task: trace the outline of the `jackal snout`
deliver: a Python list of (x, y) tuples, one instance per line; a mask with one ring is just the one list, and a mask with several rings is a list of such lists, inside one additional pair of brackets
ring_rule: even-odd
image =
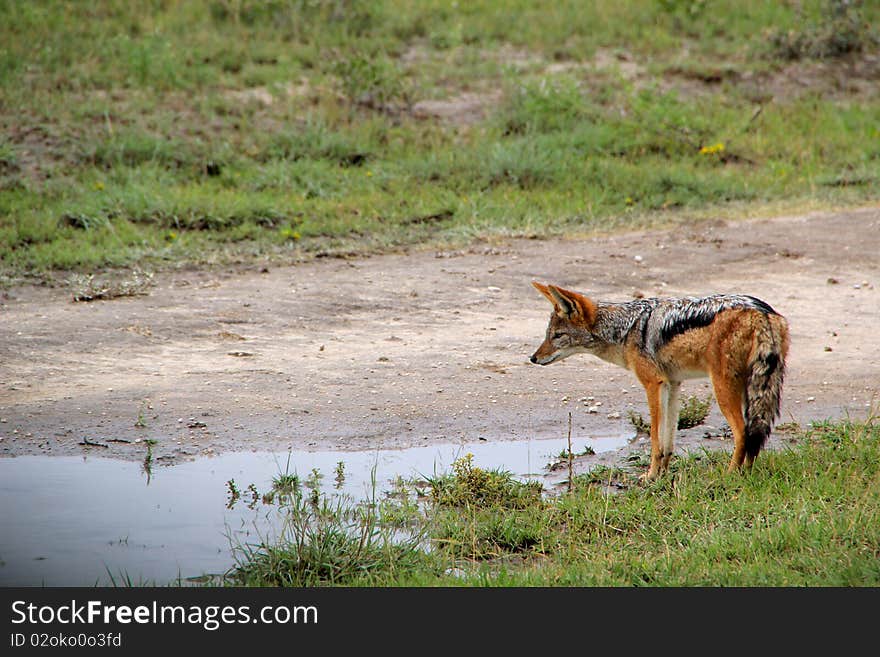
[(545, 340), (531, 356), (529, 360), (532, 364), (547, 365), (554, 361), (553, 357), (556, 350), (552, 344), (548, 344), (548, 341)]

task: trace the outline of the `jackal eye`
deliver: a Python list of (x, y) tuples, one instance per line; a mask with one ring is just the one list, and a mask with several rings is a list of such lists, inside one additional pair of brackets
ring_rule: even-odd
[(551, 337), (551, 339), (555, 340), (563, 337), (567, 334), (559, 332), (555, 332)]

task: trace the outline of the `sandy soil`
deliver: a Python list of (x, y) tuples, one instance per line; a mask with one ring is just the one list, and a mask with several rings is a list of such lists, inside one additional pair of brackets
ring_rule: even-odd
[[(67, 289), (18, 287), (4, 292), (0, 314), (0, 456), (86, 454), (142, 460), (147, 439), (156, 440), (153, 455), (159, 464), (231, 450), (350, 449), (395, 448), (439, 442), (565, 437), (571, 411), (575, 446), (596, 437), (634, 434), (626, 411), (647, 412), (643, 392), (629, 372), (584, 355), (542, 369), (527, 360), (542, 339), (551, 306), (529, 285), (532, 279), (557, 283), (606, 300), (625, 300), (640, 292), (646, 296), (738, 292), (762, 297), (790, 320), (793, 342), (783, 406), (783, 423), (865, 415), (880, 386), (880, 206), (853, 211), (743, 222), (712, 222), (674, 230), (631, 233), (586, 240), (509, 240), (450, 253), (420, 252), (352, 260), (324, 259), (295, 266), (222, 272), (193, 271), (159, 274), (148, 296), (74, 304)], [(721, 434), (722, 418), (714, 402), (706, 426), (680, 433), (677, 447), (733, 448)], [(686, 382), (682, 394), (709, 394), (707, 381)], [(786, 434), (777, 431), (772, 444), (782, 444)]]

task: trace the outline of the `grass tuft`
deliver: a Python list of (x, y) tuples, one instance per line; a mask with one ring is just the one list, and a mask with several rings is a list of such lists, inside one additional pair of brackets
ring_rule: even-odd
[(498, 507), (515, 509), (528, 506), (541, 497), (541, 483), (532, 481), (525, 483), (517, 481), (509, 472), (497, 470), (486, 470), (473, 465), (473, 454), (467, 454), (453, 462), (452, 473), (428, 479), (433, 504), (439, 507)]
[[(711, 404), (711, 396), (701, 400), (698, 396), (690, 395), (687, 399), (683, 399), (680, 404), (679, 414), (677, 424), (678, 429), (688, 429), (703, 423), (708, 414)], [(650, 434), (650, 422), (644, 419), (642, 415), (636, 411), (630, 410), (628, 413), (628, 418), (635, 429), (637, 433)]]
[[(237, 563), (226, 575), (227, 583), (246, 586), (274, 586), (369, 585), (390, 577), (401, 576), (429, 563), (428, 555), (421, 549), (421, 537), (417, 529), (408, 534), (385, 524), (374, 501), (356, 504), (347, 496), (337, 495), (331, 498), (320, 493), (316, 487), (305, 494), (296, 477), (288, 475), (275, 480), (271, 493), (262, 497), (263, 504), (273, 504), (283, 520), (281, 532), (271, 539), (265, 537), (259, 544), (240, 544), (232, 547)], [(254, 487), (254, 500), (259, 497)]]
[(860, 0), (823, 0), (819, 17), (812, 19), (802, 15), (802, 22), (798, 28), (787, 30), (776, 29), (769, 32), (769, 43), (772, 54), (782, 59), (788, 60), (837, 58), (862, 52), (878, 44), (878, 35), (876, 28), (871, 25), (864, 13), (865, 3)]

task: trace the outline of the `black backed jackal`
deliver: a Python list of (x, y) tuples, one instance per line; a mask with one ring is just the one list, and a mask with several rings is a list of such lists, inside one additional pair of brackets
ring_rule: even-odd
[(646, 390), (651, 419), (651, 464), (644, 478), (653, 479), (667, 468), (673, 452), (674, 435), (677, 427), (680, 385), (685, 378), (710, 377), (719, 406), (732, 429), (735, 445), (729, 469), (734, 470), (745, 464), (750, 466), (762, 448), (778, 415), (789, 339), (787, 321), (766, 303), (751, 296), (717, 295), (702, 297), (640, 299), (624, 303), (609, 303), (594, 301), (583, 295), (554, 286), (532, 283), (554, 306), (545, 339), (531, 358), (531, 362), (546, 365), (583, 351), (633, 371)]

